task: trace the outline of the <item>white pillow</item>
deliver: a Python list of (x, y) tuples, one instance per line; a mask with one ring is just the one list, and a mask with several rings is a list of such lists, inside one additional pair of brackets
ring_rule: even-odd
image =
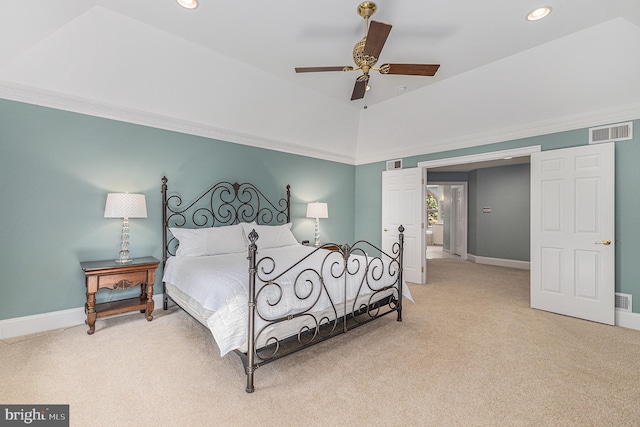
[(227, 226), (201, 228), (197, 229), (175, 228), (169, 228), (174, 237), (178, 238), (179, 244), (176, 252), (176, 256), (203, 256), (242, 252), (246, 250), (247, 246), (244, 239), (242, 227), (239, 224)]
[(259, 237), (256, 243), (259, 249), (273, 248), (286, 246), (297, 245), (298, 243), (291, 231), (291, 223), (280, 225), (260, 225), (253, 223), (241, 223), (244, 230), (245, 236), (248, 239), (249, 234), (254, 228)]

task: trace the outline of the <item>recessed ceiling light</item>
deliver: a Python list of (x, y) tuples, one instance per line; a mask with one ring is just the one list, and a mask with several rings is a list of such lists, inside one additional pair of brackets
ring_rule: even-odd
[(534, 21), (539, 20), (547, 16), (551, 13), (552, 9), (552, 8), (548, 6), (543, 6), (545, 7), (540, 7), (532, 11), (527, 15), (526, 19), (530, 21)]
[(197, 0), (176, 0), (178, 4), (185, 8), (190, 9), (194, 9), (198, 7), (198, 3)]

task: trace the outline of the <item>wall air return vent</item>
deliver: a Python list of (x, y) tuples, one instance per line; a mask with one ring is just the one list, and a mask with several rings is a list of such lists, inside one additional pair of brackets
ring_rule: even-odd
[(624, 311), (628, 312), (632, 312), (632, 294), (617, 293), (616, 291), (615, 296), (615, 308)]
[(589, 143), (592, 144), (615, 141), (629, 140), (633, 138), (632, 132), (633, 130), (632, 122), (618, 124), (589, 128)]
[(402, 159), (398, 159), (394, 160), (388, 160), (386, 163), (386, 168), (387, 172), (389, 170), (402, 169)]

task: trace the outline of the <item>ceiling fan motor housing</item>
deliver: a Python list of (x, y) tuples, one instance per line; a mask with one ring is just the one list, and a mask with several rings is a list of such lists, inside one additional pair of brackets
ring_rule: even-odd
[(357, 43), (354, 47), (353, 52), (353, 58), (355, 63), (358, 68), (361, 68), (364, 73), (368, 73), (370, 69), (378, 62), (378, 58), (374, 57), (370, 55), (365, 55), (363, 53), (367, 38), (365, 37)]

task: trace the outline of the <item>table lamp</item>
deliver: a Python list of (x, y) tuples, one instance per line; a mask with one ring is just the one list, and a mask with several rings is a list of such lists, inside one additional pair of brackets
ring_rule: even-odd
[(141, 194), (121, 193), (108, 193), (107, 198), (104, 216), (106, 218), (123, 218), (121, 237), (121, 249), (119, 255), (119, 259), (114, 261), (119, 264), (127, 264), (132, 262), (129, 253), (129, 218), (147, 218), (147, 212), (145, 195)]
[(315, 202), (311, 202), (313, 203), (308, 203), (306, 217), (309, 218), (315, 218), (315, 239), (314, 246), (319, 248), (320, 244), (319, 218), (328, 218), (328, 208), (327, 203)]

